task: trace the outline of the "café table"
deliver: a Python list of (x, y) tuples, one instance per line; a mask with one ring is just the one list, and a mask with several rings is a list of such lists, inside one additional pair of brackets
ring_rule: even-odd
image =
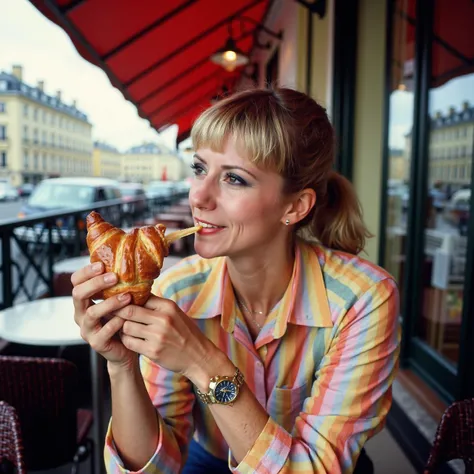
[[(9, 342), (39, 346), (66, 346), (86, 344), (80, 335), (80, 330), (74, 321), (73, 316), (74, 311), (72, 297), (67, 296), (34, 300), (30, 302), (22, 303), (0, 311), (0, 337)], [(93, 428), (95, 440), (95, 447), (94, 460), (96, 473), (101, 474), (106, 471), (102, 461), (105, 432), (104, 407), (104, 398), (103, 394), (104, 386), (104, 359), (91, 348), (92, 405), (94, 421)]]

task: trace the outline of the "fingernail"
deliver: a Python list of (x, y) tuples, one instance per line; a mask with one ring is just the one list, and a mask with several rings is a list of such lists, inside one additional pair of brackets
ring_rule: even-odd
[(117, 278), (115, 274), (113, 273), (109, 273), (104, 276), (104, 282), (107, 283), (111, 283), (115, 282)]
[(102, 263), (100, 262), (95, 262), (91, 267), (92, 271), (95, 273), (96, 273), (102, 270)]
[(127, 300), (129, 298), (129, 294), (127, 293), (122, 293), (124, 294), (120, 294), (117, 296), (118, 300), (123, 301)]

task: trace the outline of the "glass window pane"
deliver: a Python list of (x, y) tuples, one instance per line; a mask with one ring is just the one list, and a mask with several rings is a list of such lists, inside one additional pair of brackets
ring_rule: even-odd
[(474, 75), (472, 29), (474, 22), (474, 3), (470, 0), (458, 0), (454, 9), (450, 0), (436, 0), (435, 5), (433, 31), (431, 78), (429, 94), (429, 116), (430, 114), (428, 185), (426, 200), (425, 236), (423, 281), (419, 283), (424, 302), (418, 326), (418, 336), (422, 338), (451, 363), (457, 365), (458, 357), (464, 285), (464, 279), (467, 245), (467, 223), (470, 212), (471, 174), (473, 158), (474, 114)]
[(403, 273), (405, 268), (407, 220), (407, 212), (409, 201), (410, 166), (414, 100), (413, 85), (414, 60), (415, 18), (416, 4), (415, 0), (398, 0), (394, 2), (391, 72), (390, 112), (389, 121), (389, 146), (387, 195), (386, 226), (384, 256), (384, 266), (396, 279), (400, 287), (400, 294), (403, 299)]

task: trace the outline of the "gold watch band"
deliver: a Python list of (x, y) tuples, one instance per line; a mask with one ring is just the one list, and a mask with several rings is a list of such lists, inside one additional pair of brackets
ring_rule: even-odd
[[(196, 392), (201, 401), (205, 404), (210, 404), (217, 403), (214, 397), (212, 388), (208, 390), (210, 391), (206, 393), (202, 392), (196, 387)], [(244, 382), (244, 377), (240, 370), (236, 367), (236, 371), (232, 379), (233, 383), (236, 385), (237, 389), (240, 389)], [(219, 376), (215, 376), (210, 379), (210, 383), (219, 381), (225, 377)]]

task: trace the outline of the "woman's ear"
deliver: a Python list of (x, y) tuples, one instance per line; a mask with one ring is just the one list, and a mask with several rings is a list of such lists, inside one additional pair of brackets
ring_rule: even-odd
[(282, 220), (284, 224), (288, 225), (292, 225), (304, 219), (309, 213), (316, 203), (316, 194), (314, 190), (310, 188), (307, 188), (296, 194), (285, 214), (283, 216)]

